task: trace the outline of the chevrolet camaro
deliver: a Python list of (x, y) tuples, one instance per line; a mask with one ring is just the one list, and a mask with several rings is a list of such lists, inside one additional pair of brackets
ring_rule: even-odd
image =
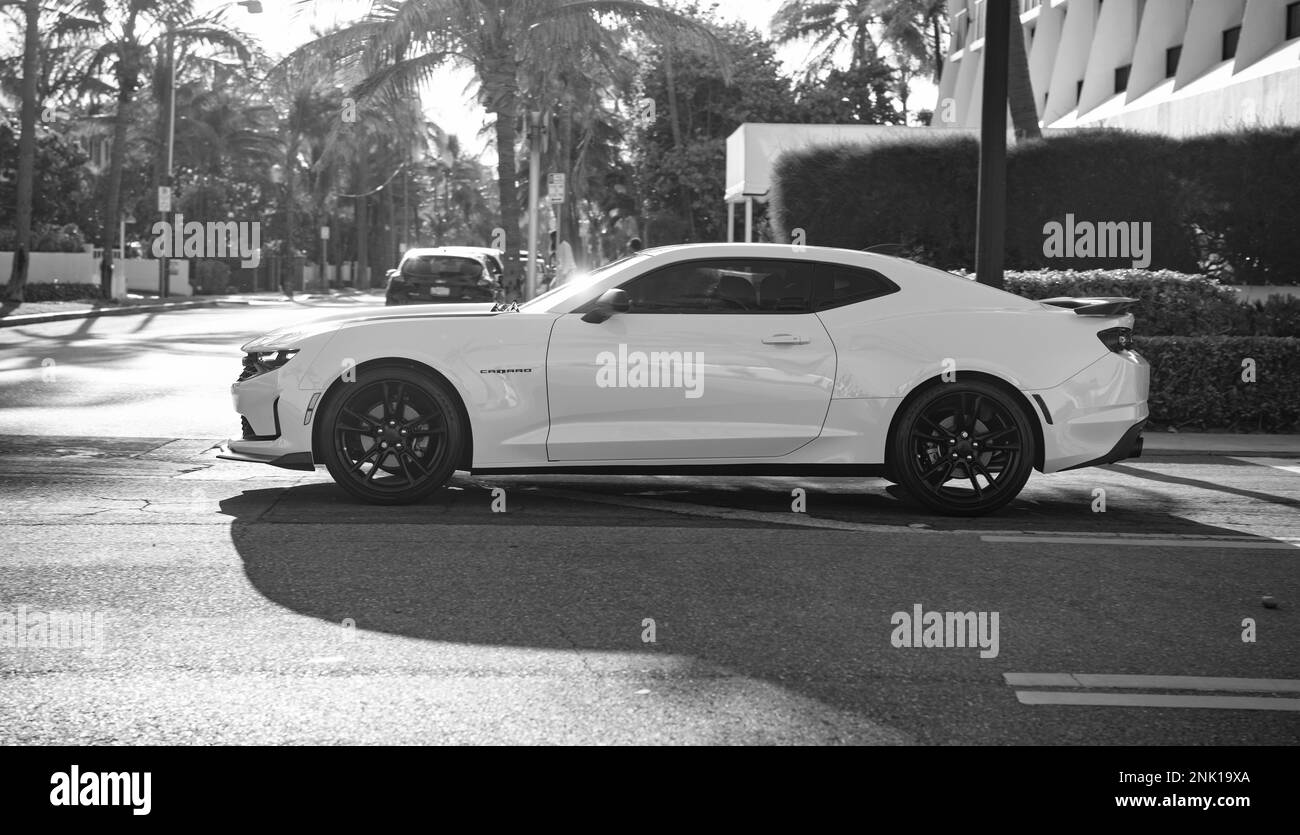
[(476, 303), (407, 306), (275, 331), (243, 345), (243, 369), (231, 392), (244, 431), (221, 451), (224, 458), (309, 470), (322, 463), (339, 486), (358, 499), (379, 504), (414, 503), (444, 486), (457, 469), (480, 474), (690, 474), (878, 477), (890, 480), (921, 505), (945, 515), (980, 515), (1001, 508), (1021, 491), (1034, 468), (1045, 474), (1139, 456), (1148, 409), (1149, 365), (1132, 347), (1132, 298), (1031, 300), (902, 259), (851, 250), (769, 244), (695, 244), (645, 250), (581, 276), (524, 304)]

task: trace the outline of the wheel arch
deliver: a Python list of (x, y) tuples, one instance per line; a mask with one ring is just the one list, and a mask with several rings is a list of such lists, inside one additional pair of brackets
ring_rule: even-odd
[[(412, 369), (425, 374), (445, 387), (452, 396), (466, 428), (466, 440), (457, 469), (468, 470), (472, 466), (474, 448), (472, 423), (462, 394), (446, 375), (426, 364), (412, 359), (396, 357), (370, 359), (356, 365), (356, 371), (387, 367)], [(315, 414), (319, 416), (333, 397), (337, 397), (347, 383), (341, 374), (327, 388), (320, 398)], [(311, 442), (313, 460), (320, 462), (323, 440), (320, 420), (313, 420)]]
[[(997, 387), (1005, 393), (1017, 404), (1028, 419), (1034, 435), (1035, 447), (1034, 468), (1041, 472), (1045, 461), (1044, 436), (1040, 415), (1026, 395), (1007, 380), (990, 373), (979, 371), (956, 371), (956, 381), (978, 380)], [(900, 417), (915, 400), (937, 386), (947, 385), (940, 375), (921, 381), (904, 397), (893, 413), (885, 440), (885, 466), (891, 473), (893, 465), (892, 456), (893, 440)]]

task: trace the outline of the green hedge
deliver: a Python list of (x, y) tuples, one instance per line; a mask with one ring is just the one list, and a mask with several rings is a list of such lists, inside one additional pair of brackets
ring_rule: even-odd
[[(1140, 337), (1135, 338), (1137, 350), (1152, 364), (1152, 386), (1148, 402), (1153, 423), (1191, 429), (1231, 429), (1259, 431), (1292, 431), (1300, 429), (1300, 339), (1269, 337)], [(1255, 382), (1243, 381), (1245, 360), (1253, 360)]]
[(91, 300), (98, 300), (103, 298), (100, 285), (87, 283), (27, 283), (24, 289), (24, 302), (31, 302)]
[(1009, 272), (1005, 276), (1005, 290), (1033, 299), (1043, 299), (1061, 296), (1125, 296), (1139, 299), (1140, 303), (1135, 309), (1135, 332), (1146, 336), (1232, 334), (1245, 321), (1244, 306), (1238, 299), (1236, 292), (1220, 285), (1217, 280), (1199, 275), (1189, 275), (1168, 271), (1129, 270), (1118, 270)]
[[(1047, 257), (1045, 251), (1046, 224), (1067, 222), (1150, 223), (1149, 268), (1185, 272), (1210, 271), (1236, 283), (1300, 284), (1300, 200), (1296, 199), (1294, 171), (1300, 170), (1300, 128), (1281, 128), (1184, 139), (1111, 130), (1088, 130), (1017, 144), (1008, 150), (1006, 264), (1007, 269), (1086, 269), (1132, 267), (1136, 257), (1110, 258)], [(789, 242), (792, 229), (804, 229), (807, 243), (858, 249), (894, 243), (919, 260), (946, 269), (973, 267), (979, 143), (968, 135), (947, 136), (918, 133), (916, 140), (883, 142), (877, 145), (824, 147), (784, 154), (775, 163), (771, 201), (772, 228), (777, 241)]]
[(914, 259), (948, 269), (972, 266), (978, 165), (978, 142), (968, 135), (938, 135), (930, 141), (910, 143), (887, 142), (871, 147), (826, 147), (780, 156), (775, 165), (769, 212), (774, 238), (779, 242), (790, 242), (792, 229), (803, 228), (807, 244), (858, 249), (884, 244), (901, 244)]

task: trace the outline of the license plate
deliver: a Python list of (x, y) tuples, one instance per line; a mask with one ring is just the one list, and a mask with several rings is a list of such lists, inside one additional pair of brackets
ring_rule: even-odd
[(429, 288), (430, 296), (450, 296), (450, 287), (434, 286)]

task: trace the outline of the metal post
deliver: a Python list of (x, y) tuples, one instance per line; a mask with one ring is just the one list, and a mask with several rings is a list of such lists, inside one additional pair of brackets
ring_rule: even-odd
[(528, 256), (525, 300), (531, 299), (535, 296), (536, 282), (536, 259), (540, 166), (540, 113), (532, 110), (530, 117), (529, 143), (530, 149), (529, 211), (528, 216)]
[(986, 5), (983, 90), (982, 101), (977, 226), (976, 271), (977, 282), (1000, 288), (1003, 284), (1006, 214), (1006, 148), (1010, 30), (1012, 23), (1012, 0), (989, 0)]
[(752, 243), (753, 237), (753, 198), (749, 196), (745, 196), (745, 243)]
[(727, 229), (726, 242), (734, 242), (735, 236), (735, 202), (727, 201)]

